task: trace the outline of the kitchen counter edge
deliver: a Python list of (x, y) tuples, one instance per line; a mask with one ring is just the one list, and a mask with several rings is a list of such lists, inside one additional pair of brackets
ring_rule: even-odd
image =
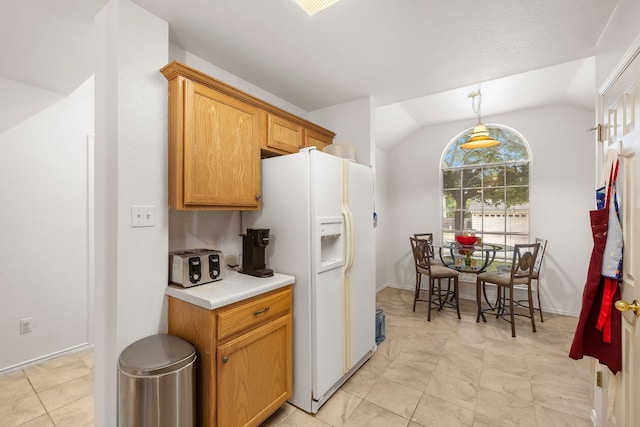
[(225, 278), (219, 281), (187, 288), (176, 285), (169, 285), (166, 289), (165, 293), (167, 295), (203, 308), (211, 310), (221, 307), (295, 283), (295, 277), (277, 273), (270, 277), (260, 278), (236, 272), (228, 269), (225, 274)]

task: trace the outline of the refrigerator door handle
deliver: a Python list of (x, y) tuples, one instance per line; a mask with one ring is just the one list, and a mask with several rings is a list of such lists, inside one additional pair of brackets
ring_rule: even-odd
[(344, 218), (345, 234), (345, 274), (347, 274), (351, 269), (353, 265), (354, 254), (353, 235), (353, 223), (352, 214), (347, 205), (343, 205), (342, 210), (342, 214)]

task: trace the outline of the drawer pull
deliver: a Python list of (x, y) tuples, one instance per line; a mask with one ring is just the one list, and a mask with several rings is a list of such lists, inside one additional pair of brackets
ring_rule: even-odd
[(265, 313), (269, 311), (270, 307), (267, 306), (261, 310), (256, 311), (252, 314), (255, 316), (258, 316)]
[(225, 355), (226, 356), (223, 356), (222, 361), (225, 365), (227, 363), (229, 359), (228, 356)]

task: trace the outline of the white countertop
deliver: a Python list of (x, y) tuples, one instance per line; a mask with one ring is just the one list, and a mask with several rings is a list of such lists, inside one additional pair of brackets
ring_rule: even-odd
[(231, 270), (226, 270), (224, 279), (210, 283), (186, 288), (176, 285), (169, 285), (166, 289), (166, 294), (189, 303), (208, 309), (214, 309), (239, 301), (286, 286), (295, 282), (295, 277), (276, 273), (271, 277), (260, 278), (236, 272)]

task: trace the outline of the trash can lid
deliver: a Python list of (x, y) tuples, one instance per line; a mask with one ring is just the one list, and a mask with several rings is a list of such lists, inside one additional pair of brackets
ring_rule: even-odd
[(181, 338), (175, 336), (164, 334), (150, 336), (139, 340), (131, 344), (123, 350), (119, 358), (119, 364), (120, 370), (128, 374), (140, 376), (158, 375), (176, 371), (189, 364), (196, 359), (196, 352), (194, 346)]

